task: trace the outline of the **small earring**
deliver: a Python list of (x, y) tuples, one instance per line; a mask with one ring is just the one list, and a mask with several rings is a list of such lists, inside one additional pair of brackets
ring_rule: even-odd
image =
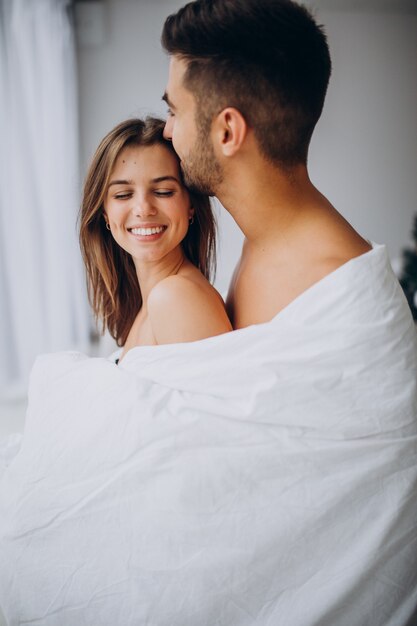
[(106, 227), (108, 230), (112, 230), (111, 229), (109, 222), (106, 222)]
[(189, 219), (189, 225), (191, 226), (194, 222), (194, 215), (192, 215)]

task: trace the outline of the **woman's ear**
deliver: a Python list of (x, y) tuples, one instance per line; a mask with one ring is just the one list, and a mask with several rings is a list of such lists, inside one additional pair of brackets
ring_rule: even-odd
[(189, 208), (188, 215), (189, 222), (191, 225), (194, 221), (195, 210), (192, 206)]
[(212, 130), (212, 136), (217, 148), (221, 154), (227, 157), (235, 155), (241, 147), (245, 140), (248, 130), (247, 122), (239, 110), (233, 107), (227, 107), (218, 114), (213, 123)]

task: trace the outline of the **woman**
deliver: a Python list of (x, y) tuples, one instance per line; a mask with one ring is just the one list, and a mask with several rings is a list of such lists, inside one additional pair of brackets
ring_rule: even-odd
[(127, 120), (116, 127), (102, 140), (94, 156), (86, 179), (80, 217), (80, 244), (87, 271), (90, 299), (96, 318), (102, 320), (103, 330), (107, 329), (119, 346), (123, 346), (121, 359), (132, 347), (193, 341), (232, 331), (222, 298), (209, 282), (215, 255), (215, 223), (208, 197), (188, 192), (182, 181), (178, 158), (170, 143), (163, 138), (164, 121), (153, 118)]

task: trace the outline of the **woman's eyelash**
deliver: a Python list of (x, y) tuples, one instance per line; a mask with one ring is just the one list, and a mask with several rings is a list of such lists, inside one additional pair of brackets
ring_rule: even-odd
[[(155, 190), (154, 193), (157, 197), (170, 197), (174, 195), (175, 191), (173, 190), (167, 190), (163, 191)], [(128, 199), (132, 197), (132, 192), (126, 192), (122, 193), (118, 193), (113, 196), (117, 200), (123, 200)]]
[(156, 196), (161, 197), (172, 197), (175, 192), (170, 190), (164, 191), (159, 191), (157, 190), (154, 192)]
[(131, 197), (132, 194), (129, 192), (125, 192), (127, 193), (121, 193), (115, 194), (114, 198), (117, 199), (126, 199), (130, 197)]

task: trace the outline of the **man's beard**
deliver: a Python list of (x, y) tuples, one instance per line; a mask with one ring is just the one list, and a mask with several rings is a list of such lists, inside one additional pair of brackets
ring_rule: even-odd
[(191, 191), (210, 196), (215, 196), (219, 186), (223, 181), (223, 173), (220, 165), (214, 153), (213, 147), (210, 140), (209, 134), (205, 132), (200, 127), (196, 142), (188, 154), (186, 160), (181, 161), (181, 168), (185, 184)]

